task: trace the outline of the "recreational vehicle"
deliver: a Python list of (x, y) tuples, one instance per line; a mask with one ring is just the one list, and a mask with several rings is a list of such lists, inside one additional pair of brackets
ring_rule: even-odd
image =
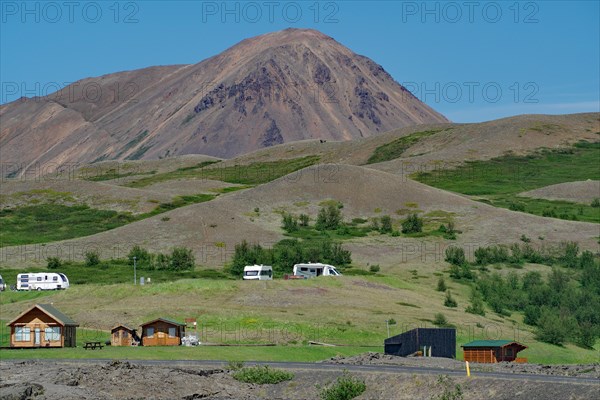
[(6, 284), (3, 279), (1, 275), (0, 276), (0, 291), (2, 291), (6, 290), (7, 287)]
[(293, 268), (293, 274), (297, 276), (304, 276), (309, 278), (313, 277), (322, 276), (340, 276), (341, 274), (337, 271), (335, 267), (327, 264), (315, 263), (307, 263), (305, 264), (295, 264)]
[(261, 265), (253, 265), (251, 266), (245, 266), (244, 271), (243, 280), (273, 280), (273, 271), (271, 266)]
[(61, 273), (52, 273), (42, 272), (40, 273), (23, 273), (17, 275), (17, 290), (52, 290), (67, 289), (69, 286), (69, 281), (65, 274)]

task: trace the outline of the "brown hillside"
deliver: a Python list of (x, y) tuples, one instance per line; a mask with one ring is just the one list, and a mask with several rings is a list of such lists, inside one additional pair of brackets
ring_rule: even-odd
[(370, 136), (403, 126), (448, 121), (444, 117), (421, 102), (400, 85), (380, 66), (368, 58), (357, 55), (328, 36), (313, 30), (288, 29), (243, 41), (220, 54), (194, 65), (155, 67), (85, 79), (47, 97), (19, 100), (1, 107), (0, 155), (4, 163), (14, 164), (12, 171), (3, 171), (3, 176), (17, 176), (37, 164), (49, 166), (67, 163), (85, 163), (109, 159), (152, 159), (187, 154), (205, 154), (222, 157), (230, 157), (277, 144), (310, 138), (344, 140)]

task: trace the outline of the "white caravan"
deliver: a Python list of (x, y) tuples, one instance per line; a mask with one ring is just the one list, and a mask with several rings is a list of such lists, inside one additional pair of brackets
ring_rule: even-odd
[(273, 273), (272, 266), (260, 265), (253, 265), (251, 266), (245, 266), (244, 271), (243, 280), (273, 280)]
[(52, 290), (67, 289), (69, 286), (69, 281), (65, 274), (61, 273), (47, 273), (43, 272), (41, 273), (23, 273), (17, 275), (17, 290)]
[(297, 276), (303, 276), (308, 278), (322, 276), (340, 276), (341, 274), (337, 271), (335, 267), (327, 264), (317, 263), (307, 263), (303, 264), (295, 264), (293, 268), (293, 274)]
[(6, 290), (7, 286), (3, 279), (1, 275), (0, 276), (0, 291), (2, 291)]

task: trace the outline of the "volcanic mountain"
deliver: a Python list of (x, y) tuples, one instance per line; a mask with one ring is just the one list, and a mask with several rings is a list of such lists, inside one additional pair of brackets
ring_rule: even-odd
[(16, 176), (33, 167), (46, 166), (44, 172), (64, 163), (86, 163), (111, 159), (154, 159), (187, 154), (203, 154), (227, 158), (272, 145), (305, 139), (344, 140), (368, 136), (405, 126), (426, 123), (448, 122), (446, 118), (420, 101), (390, 76), (382, 67), (366, 57), (358, 55), (326, 35), (314, 30), (288, 29), (244, 40), (220, 54), (196, 64), (152, 67), (80, 80), (49, 96), (20, 99), (1, 107), (0, 156), (4, 165), (12, 165), (11, 170), (2, 170), (2, 175)]

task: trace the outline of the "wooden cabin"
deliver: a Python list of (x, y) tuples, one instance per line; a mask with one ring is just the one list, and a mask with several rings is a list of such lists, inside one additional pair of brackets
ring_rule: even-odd
[(476, 340), (461, 346), (463, 349), (464, 359), (465, 361), (482, 363), (495, 363), (504, 361), (511, 362), (527, 362), (527, 358), (521, 358), (517, 357), (517, 353), (527, 348), (526, 346), (514, 341), (506, 340)]
[(128, 327), (128, 326), (120, 324), (121, 325), (117, 325), (111, 329), (111, 346), (134, 346), (139, 344), (139, 338), (136, 333), (136, 330)]
[(158, 318), (149, 322), (142, 324), (142, 346), (176, 346), (181, 345), (181, 340), (185, 334), (185, 330), (186, 324), (162, 318)]
[(76, 329), (79, 325), (67, 316), (49, 304), (36, 304), (25, 311), (7, 324), (10, 328), (10, 346), (21, 348), (50, 347), (76, 347)]

